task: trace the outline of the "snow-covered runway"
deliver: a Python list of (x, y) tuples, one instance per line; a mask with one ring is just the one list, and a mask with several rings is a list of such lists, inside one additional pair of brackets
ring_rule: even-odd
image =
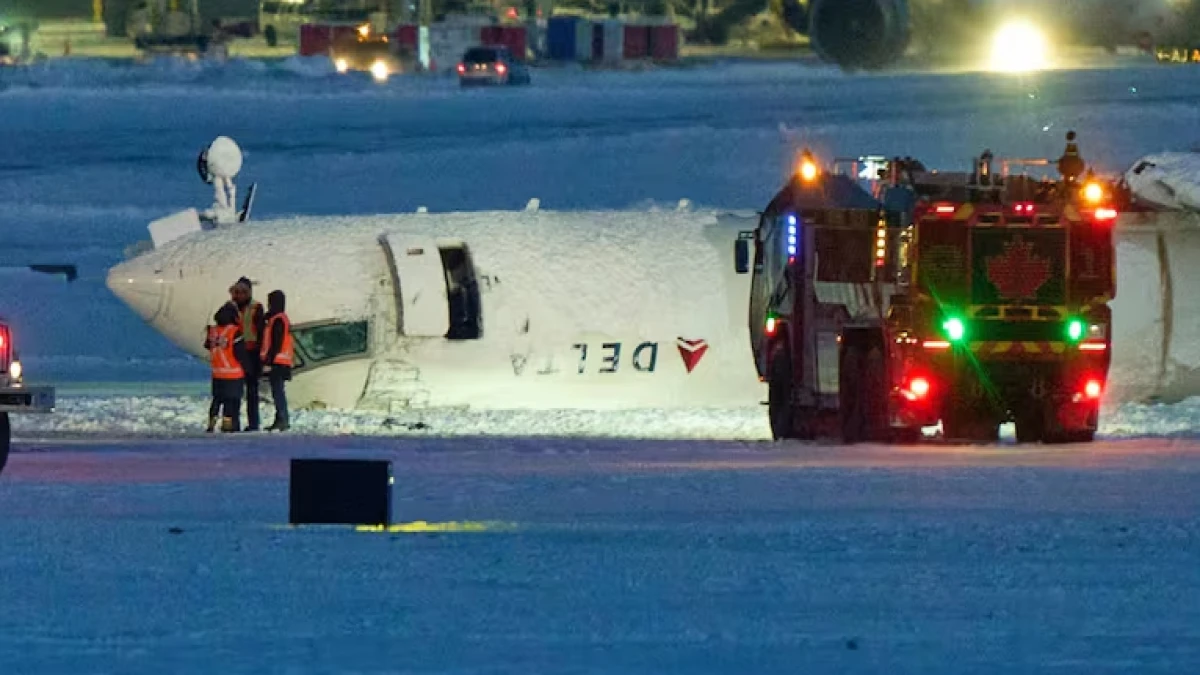
[[(1200, 663), (1200, 522), (1200, 442), (1163, 440), (1107, 441), (1086, 448), (834, 447), (727, 442), (642, 442), (602, 440), (216, 438), (201, 440), (37, 443), (12, 458), (0, 496), (0, 672), (246, 673), (321, 672), (790, 673), (1195, 672)], [(395, 461), (397, 513), (405, 521), (500, 523), (484, 533), (364, 533), (342, 528), (287, 529), (287, 465), (293, 456), (384, 457)]]

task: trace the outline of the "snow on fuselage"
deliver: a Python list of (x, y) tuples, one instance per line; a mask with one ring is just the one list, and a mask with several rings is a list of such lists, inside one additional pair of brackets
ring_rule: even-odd
[(258, 222), (192, 234), (116, 266), (109, 274), (109, 288), (178, 347), (204, 359), (204, 329), (236, 278), (250, 276), (260, 302), (274, 288), (285, 291), (301, 360), (290, 389), (292, 404), (336, 407), (629, 408), (755, 404), (765, 395), (750, 356), (746, 309), (750, 276), (734, 273), (734, 244), (739, 232), (754, 229), (755, 219), (700, 211), (578, 212), (533, 211), (306, 218)]

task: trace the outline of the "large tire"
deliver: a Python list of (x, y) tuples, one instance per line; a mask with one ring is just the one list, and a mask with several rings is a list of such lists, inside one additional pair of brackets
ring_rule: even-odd
[(266, 42), (269, 47), (274, 47), (278, 46), (278, 32), (274, 25), (268, 25), (264, 30), (264, 37)]
[(885, 442), (889, 440), (890, 423), (888, 405), (888, 384), (887, 371), (883, 352), (878, 346), (874, 346), (866, 354), (861, 382), (863, 389), (863, 409), (865, 421), (864, 435), (867, 440), (878, 442)]
[(2, 473), (9, 456), (11, 444), (11, 430), (9, 417), (9, 413), (0, 413), (0, 473)]
[(796, 438), (795, 413), (793, 402), (794, 375), (789, 350), (781, 345), (774, 348), (772, 354), (769, 378), (769, 387), (768, 404), (770, 424), (773, 438), (777, 440)]
[(839, 372), (839, 408), (842, 439), (844, 443), (853, 444), (865, 440), (867, 420), (863, 382), (864, 362), (862, 351), (854, 347), (849, 347), (842, 354)]
[(1041, 411), (1031, 410), (1017, 415), (1015, 422), (1016, 440), (1018, 444), (1036, 443), (1044, 439), (1045, 431), (1045, 418)]

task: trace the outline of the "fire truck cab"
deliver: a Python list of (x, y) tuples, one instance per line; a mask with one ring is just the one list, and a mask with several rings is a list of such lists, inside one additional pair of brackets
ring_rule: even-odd
[(1058, 177), (1034, 176), (1030, 170), (1056, 166), (1051, 160), (1007, 160), (996, 171), (991, 153), (985, 151), (966, 173), (929, 172), (917, 160), (872, 158), (836, 161), (826, 169), (806, 150), (793, 177), (767, 206), (755, 231), (749, 320), (752, 348), (760, 377), (769, 382), (769, 418), (775, 439), (839, 436), (846, 441), (915, 441), (939, 421), (946, 439), (977, 442), (997, 441), (1001, 423), (1014, 421), (1019, 442), (1085, 442), (1093, 439), (1110, 362), (1110, 302), (1115, 295), (1114, 227), (1120, 186), (1085, 173), (1072, 135)]

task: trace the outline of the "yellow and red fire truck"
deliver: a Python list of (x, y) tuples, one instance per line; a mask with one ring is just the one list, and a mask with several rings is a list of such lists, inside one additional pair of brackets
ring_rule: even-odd
[(917, 441), (923, 429), (941, 424), (945, 438), (976, 442), (997, 441), (1001, 423), (1013, 421), (1019, 442), (1087, 442), (1093, 440), (1110, 362), (1110, 302), (1115, 296), (1114, 228), (1121, 185), (1094, 178), (1081, 161), (1073, 141), (1057, 164), (1051, 160), (996, 160), (986, 151), (966, 173), (928, 171), (918, 161), (902, 158), (837, 160), (825, 168), (806, 150), (794, 175), (764, 210), (753, 238), (753, 275), (749, 317), (754, 355), (760, 376), (769, 383), (769, 417), (775, 438), (840, 437), (846, 441)]

